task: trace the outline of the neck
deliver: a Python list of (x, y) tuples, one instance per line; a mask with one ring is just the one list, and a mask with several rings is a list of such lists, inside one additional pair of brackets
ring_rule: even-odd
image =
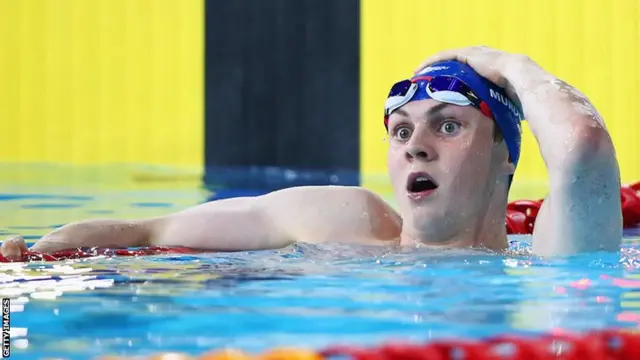
[(414, 228), (406, 228), (409, 226), (404, 225), (399, 243), (403, 246), (424, 246), (436, 248), (482, 248), (497, 251), (502, 251), (508, 248), (508, 242), (504, 220), (500, 221), (494, 221), (478, 228), (467, 228), (448, 236), (435, 236), (433, 232)]

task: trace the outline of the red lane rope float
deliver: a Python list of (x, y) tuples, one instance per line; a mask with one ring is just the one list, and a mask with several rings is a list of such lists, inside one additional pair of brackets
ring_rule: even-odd
[(518, 200), (508, 204), (506, 214), (506, 226), (508, 234), (532, 234), (537, 216), (539, 210), (544, 200)]
[[(532, 234), (537, 216), (544, 200), (519, 200), (509, 203), (507, 207), (506, 218), (506, 226), (508, 234)], [(624, 228), (632, 228), (640, 225), (640, 181), (629, 185), (623, 185), (620, 190), (622, 215)]]
[(640, 225), (640, 182), (636, 182), (636, 183), (629, 185), (622, 186), (621, 191), (621, 195), (623, 219), (623, 224), (625, 228), (634, 227)]
[[(581, 335), (551, 334), (533, 338), (528, 338), (511, 335), (503, 335), (477, 341), (460, 339), (432, 341), (424, 344), (385, 344), (379, 347), (367, 348), (344, 346), (331, 347), (318, 352), (311, 350), (292, 347), (272, 349), (257, 355), (252, 355), (236, 349), (227, 349), (208, 352), (197, 357), (176, 353), (155, 354), (145, 359), (150, 360), (162, 359), (183, 360), (246, 360), (254, 359), (265, 360), (421, 360), (548, 360), (552, 359), (563, 360), (640, 360), (640, 334), (621, 329), (616, 331), (612, 329), (591, 332)], [(128, 359), (125, 357), (115, 357), (107, 356), (96, 359), (103, 360)]]
[[(57, 261), (71, 259), (77, 259), (96, 256), (140, 256), (175, 253), (180, 254), (191, 254), (201, 252), (196, 250), (180, 247), (149, 247), (133, 249), (77, 249), (61, 251), (49, 254), (27, 251), (23, 253), (21, 261)], [(508, 234), (532, 234), (534, 229), (537, 216), (543, 200), (517, 200), (508, 204), (506, 212), (506, 229)], [(631, 228), (640, 226), (640, 181), (636, 183), (622, 186), (620, 192), (624, 228)], [(0, 262), (10, 262), (6, 258), (0, 255)]]
[(640, 359), (640, 335), (621, 330), (605, 330), (580, 335), (548, 335), (531, 339), (509, 335), (498, 336), (482, 341), (455, 340), (451, 341), (436, 341), (423, 345), (399, 345), (393, 346), (387, 345), (377, 348), (364, 350), (356, 348), (343, 347), (335, 349), (329, 349), (322, 352), (323, 358), (339, 357), (356, 360), (410, 360), (426, 359), (433, 360), (463, 359), (468, 360), (544, 360), (548, 359), (581, 360), (595, 359), (602, 360), (623, 360)]
[[(93, 257), (100, 256), (142, 256), (164, 254), (194, 254), (202, 252), (200, 251), (183, 247), (143, 247), (145, 248), (127, 249), (102, 249), (98, 248), (88, 249), (77, 249), (67, 250), (50, 253), (43, 253), (32, 251), (23, 251), (21, 262), (38, 261), (55, 261)], [(11, 261), (0, 254), (0, 262), (9, 262)]]

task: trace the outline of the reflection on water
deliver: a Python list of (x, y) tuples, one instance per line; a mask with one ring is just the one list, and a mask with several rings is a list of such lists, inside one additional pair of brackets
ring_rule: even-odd
[[(482, 337), (505, 332), (524, 334), (561, 329), (577, 331), (610, 327), (638, 328), (640, 321), (640, 249), (637, 232), (629, 232), (621, 254), (595, 254), (547, 261), (528, 254), (530, 237), (513, 237), (513, 255), (505, 256), (462, 250), (439, 251), (360, 247), (331, 244), (312, 246), (303, 244), (272, 251), (110, 258), (102, 257), (48, 263), (0, 264), (0, 294), (11, 299), (13, 356), (34, 359), (47, 355), (79, 360), (107, 352), (133, 355), (161, 351), (182, 351), (197, 354), (213, 347), (234, 346), (257, 352), (280, 344), (319, 347), (337, 343), (371, 344), (392, 339), (422, 340), (450, 336)], [(155, 175), (147, 168), (143, 177), (131, 169), (106, 171), (99, 177), (76, 170), (76, 175), (66, 177), (55, 172), (41, 183), (26, 175), (42, 177), (52, 169), (27, 170), (21, 168), (23, 181), (0, 182), (0, 210), (2, 233), (22, 233), (34, 239), (58, 225), (81, 218), (111, 216), (129, 218), (154, 216), (202, 202), (210, 195), (199, 188), (197, 182), (184, 174), (171, 181), (168, 174)], [(144, 183), (130, 179), (144, 179)]]

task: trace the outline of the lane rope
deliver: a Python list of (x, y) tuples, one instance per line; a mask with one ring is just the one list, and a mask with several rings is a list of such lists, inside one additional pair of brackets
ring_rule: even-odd
[[(140, 256), (164, 254), (192, 254), (204, 252), (183, 247), (145, 247), (143, 248), (117, 249), (83, 248), (73, 249), (48, 253), (42, 253), (31, 251), (23, 251), (21, 262), (46, 261), (56, 261), (101, 256)], [(509, 203), (507, 207), (505, 226), (508, 234), (532, 234), (534, 229), (537, 215), (544, 200), (517, 200)], [(629, 185), (622, 186), (620, 191), (623, 225), (624, 229), (634, 228), (640, 226), (640, 181)], [(0, 254), (0, 262), (10, 262), (10, 261)]]
[[(256, 355), (233, 349), (226, 349), (208, 352), (196, 357), (178, 353), (158, 353), (142, 359), (154, 360), (298, 360), (475, 360), (640, 360), (640, 334), (625, 330), (616, 330), (610, 329), (590, 332), (579, 335), (572, 335), (565, 332), (526, 338), (512, 335), (502, 335), (480, 340), (470, 340), (458, 339), (433, 341), (422, 344), (411, 344), (389, 343), (377, 347), (365, 348), (346, 346), (336, 346), (317, 351), (293, 347), (271, 349)], [(94, 359), (99, 360), (134, 359), (126, 357), (107, 356)]]

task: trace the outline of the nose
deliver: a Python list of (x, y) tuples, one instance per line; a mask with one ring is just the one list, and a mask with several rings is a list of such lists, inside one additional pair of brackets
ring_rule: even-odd
[(426, 143), (425, 139), (421, 139), (424, 141), (416, 141), (420, 139), (413, 138), (410, 143), (407, 144), (405, 153), (405, 157), (410, 161), (416, 160), (423, 161), (433, 161), (436, 157), (436, 152), (434, 148), (430, 146)]
[(418, 146), (414, 145), (409, 145), (406, 151), (406, 156), (408, 160), (415, 159), (423, 160), (427, 160), (429, 157), (426, 150)]

